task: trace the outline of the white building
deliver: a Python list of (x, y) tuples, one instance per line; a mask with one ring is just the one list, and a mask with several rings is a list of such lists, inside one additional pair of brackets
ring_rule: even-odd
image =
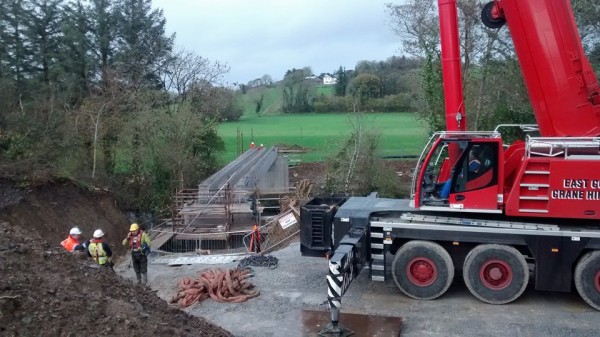
[(328, 75), (324, 75), (323, 78), (323, 84), (326, 85), (333, 85), (337, 83), (337, 79), (335, 77)]

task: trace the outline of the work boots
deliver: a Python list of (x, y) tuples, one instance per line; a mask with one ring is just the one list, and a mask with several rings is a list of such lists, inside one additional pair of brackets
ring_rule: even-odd
[(142, 278), (142, 284), (145, 285), (147, 284), (147, 273), (143, 273), (141, 274)]
[(142, 281), (142, 274), (138, 273), (136, 273), (137, 282), (139, 285)]

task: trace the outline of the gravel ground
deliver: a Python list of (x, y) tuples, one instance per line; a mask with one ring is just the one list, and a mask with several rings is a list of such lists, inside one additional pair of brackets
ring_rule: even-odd
[[(521, 298), (510, 304), (498, 306), (485, 304), (471, 296), (461, 279), (457, 278), (447, 293), (439, 299), (431, 301), (417, 301), (404, 296), (396, 287), (392, 279), (385, 282), (373, 282), (368, 279), (368, 270), (363, 270), (342, 299), (342, 312), (402, 317), (404, 321), (401, 336), (406, 337), (422, 336), (449, 337), (489, 336), (502, 337), (527, 336), (598, 336), (600, 329), (600, 313), (587, 305), (577, 294), (539, 292), (529, 288)], [(255, 275), (250, 280), (262, 294), (258, 297), (241, 304), (219, 303), (207, 300), (184, 310), (190, 314), (203, 317), (240, 337), (305, 336), (299, 332), (295, 335), (289, 329), (301, 309), (316, 310), (327, 310), (326, 299), (327, 290), (325, 278), (328, 269), (326, 259), (302, 257), (299, 252), (299, 243), (294, 243), (272, 254), (279, 259), (278, 269), (254, 267)], [(211, 268), (235, 268), (237, 262), (221, 265), (188, 265), (176, 267), (150, 264), (149, 279), (150, 285), (160, 298), (166, 299), (175, 292), (177, 281), (182, 277), (196, 275), (198, 271)], [(124, 277), (133, 278), (133, 271), (124, 264), (118, 270)]]

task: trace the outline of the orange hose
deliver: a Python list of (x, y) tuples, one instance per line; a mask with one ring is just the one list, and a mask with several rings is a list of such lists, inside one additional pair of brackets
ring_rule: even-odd
[(169, 298), (169, 303), (176, 303), (182, 308), (187, 307), (197, 302), (203, 301), (209, 297), (218, 302), (241, 303), (260, 294), (258, 291), (251, 290), (255, 285), (245, 280), (251, 276), (249, 270), (231, 269), (224, 270), (218, 269), (208, 269), (200, 272), (198, 278), (190, 278), (186, 277), (179, 280), (177, 293)]

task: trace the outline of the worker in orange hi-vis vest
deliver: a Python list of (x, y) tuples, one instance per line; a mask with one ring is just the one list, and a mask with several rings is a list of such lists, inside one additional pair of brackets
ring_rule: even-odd
[(259, 253), (261, 252), (260, 241), (260, 233), (257, 224), (254, 224), (252, 232), (250, 239), (250, 249), (249, 247), (250, 252)]
[(72, 227), (67, 238), (61, 242), (61, 244), (67, 251), (71, 252), (78, 251), (82, 251), (84, 250), (84, 246), (82, 244), (79, 240), (80, 236), (83, 232), (77, 227)]
[(250, 143), (250, 147), (251, 149), (255, 148), (255, 143), (253, 142)]

